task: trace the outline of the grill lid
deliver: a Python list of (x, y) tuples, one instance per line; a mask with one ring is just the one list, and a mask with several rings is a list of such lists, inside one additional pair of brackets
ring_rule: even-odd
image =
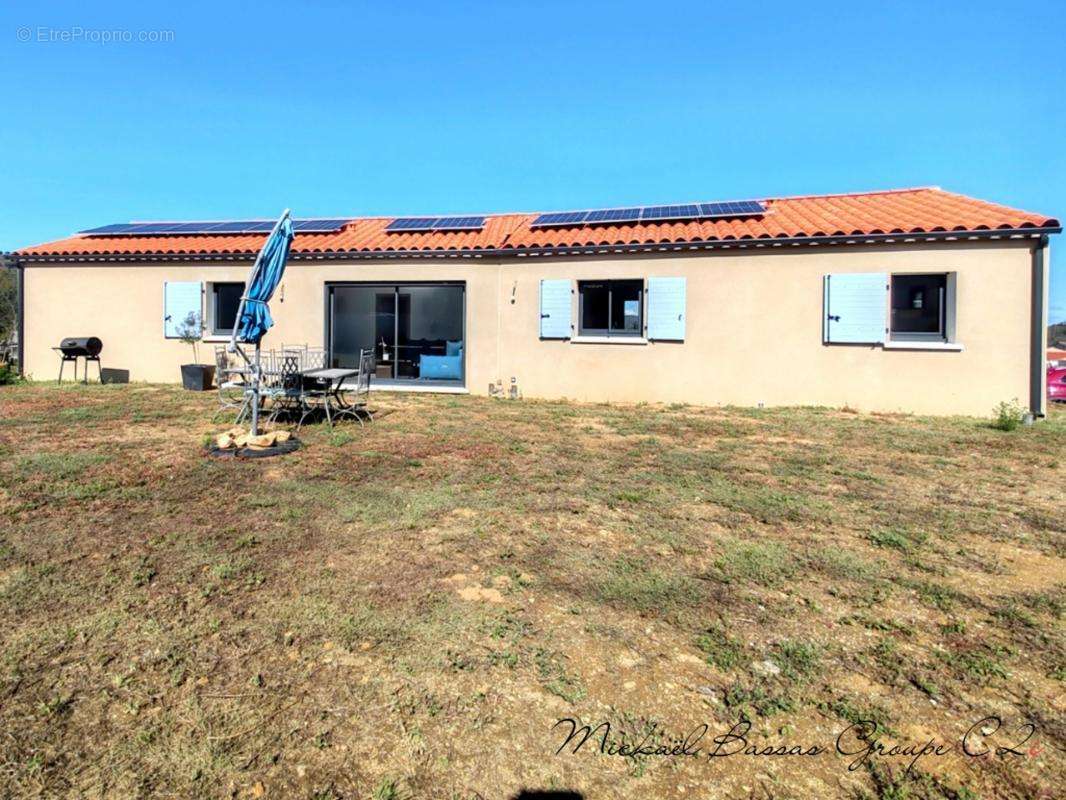
[(66, 356), (74, 356), (97, 357), (102, 350), (102, 341), (96, 337), (69, 337), (63, 339), (60, 344), (56, 349), (61, 351)]

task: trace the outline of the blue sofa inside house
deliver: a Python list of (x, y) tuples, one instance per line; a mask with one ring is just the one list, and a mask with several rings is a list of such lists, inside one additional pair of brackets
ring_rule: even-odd
[(463, 341), (447, 341), (445, 355), (421, 355), (419, 365), (419, 379), (450, 380), (461, 380), (462, 374)]

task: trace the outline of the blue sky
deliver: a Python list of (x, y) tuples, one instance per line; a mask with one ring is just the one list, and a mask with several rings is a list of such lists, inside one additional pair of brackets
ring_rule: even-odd
[[(96, 225), (133, 219), (206, 219), (272, 216), (288, 205), (298, 216), (551, 209), (876, 189), (930, 184), (1054, 215), (1066, 217), (1066, 6), (1045, 3), (1037, 16), (1003, 2), (835, 4), (674, 2), (404, 3), (176, 3), (154, 9), (143, 3), (4, 4), (0, 12), (0, 70), (5, 120), (0, 126), (1, 250), (8, 250)], [(1066, 320), (1066, 244), (1053, 239), (1052, 318)]]

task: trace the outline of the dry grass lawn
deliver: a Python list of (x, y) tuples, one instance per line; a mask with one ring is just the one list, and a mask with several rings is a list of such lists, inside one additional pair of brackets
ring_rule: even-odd
[[(514, 798), (531, 789), (587, 798), (1033, 798), (1058, 796), (1066, 773), (1064, 458), (1066, 412), (1007, 434), (980, 420), (859, 414), (827, 409), (755, 409), (592, 405), (435, 396), (376, 395), (379, 419), (370, 427), (304, 428), (305, 449), (282, 459), (236, 462), (204, 457), (214, 398), (154, 385), (63, 387), (30, 385), (0, 388), (0, 796), (16, 797)], [(577, 753), (556, 753), (567, 731), (551, 726), (564, 717), (611, 724), (610, 739), (654, 747), (708, 724), (700, 756), (609, 755), (593, 739)], [(876, 721), (884, 748), (937, 740), (955, 749), (918, 759), (881, 752), (859, 764), (833, 750), (837, 735), (860, 720)], [(821, 756), (706, 756), (714, 741), (743, 719), (752, 746), (826, 746)], [(973, 722), (1001, 716), (1002, 729), (984, 722), (968, 742), (982, 757), (959, 753), (959, 741)]]

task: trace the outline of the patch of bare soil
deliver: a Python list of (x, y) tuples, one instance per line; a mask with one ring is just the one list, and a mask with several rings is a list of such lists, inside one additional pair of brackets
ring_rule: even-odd
[[(1066, 763), (1064, 527), (1060, 521), (1066, 416), (1058, 409), (1046, 423), (1005, 434), (978, 420), (859, 414), (827, 409), (748, 409), (512, 402), (469, 397), (378, 396), (378, 420), (369, 426), (304, 427), (302, 450), (258, 463), (207, 459), (202, 442), (227, 424), (211, 422), (214, 398), (156, 386), (62, 387), (40, 384), (0, 388), (0, 795), (14, 797), (514, 798), (529, 790), (571, 791), (585, 798), (1035, 798), (1056, 796)], [(947, 748), (939, 754), (892, 751), (931, 743)], [(566, 735), (585, 724), (591, 736), (582, 747)]]

